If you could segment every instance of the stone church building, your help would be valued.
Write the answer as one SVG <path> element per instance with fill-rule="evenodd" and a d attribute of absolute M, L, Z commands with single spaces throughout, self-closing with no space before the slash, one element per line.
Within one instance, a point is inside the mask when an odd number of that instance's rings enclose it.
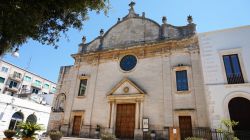
<path fill-rule="evenodd" d="M 193 23 L 191 15 L 187 19 L 187 25 L 181 26 L 175 26 L 168 23 L 166 17 L 162 17 L 162 23 L 160 24 L 150 19 L 146 18 L 144 12 L 141 16 L 134 11 L 134 3 L 130 3 L 129 13 L 121 19 L 107 31 L 100 30 L 100 36 L 88 43 L 85 42 L 86 38 L 84 36 L 77 53 L 72 55 L 75 60 L 74 65 L 61 67 L 58 84 L 57 96 L 54 102 L 49 123 L 49 129 L 60 129 L 66 136 L 87 137 L 94 135 L 96 128 L 100 127 L 101 131 L 109 132 L 115 135 L 119 138 L 129 138 L 142 139 L 144 133 L 154 130 L 159 137 L 163 137 L 174 134 L 179 135 L 185 135 L 184 131 L 190 129 L 200 127 L 208 127 L 208 121 L 203 79 L 201 67 L 201 61 L 199 52 L 198 39 L 196 32 L 196 25 Z"/>

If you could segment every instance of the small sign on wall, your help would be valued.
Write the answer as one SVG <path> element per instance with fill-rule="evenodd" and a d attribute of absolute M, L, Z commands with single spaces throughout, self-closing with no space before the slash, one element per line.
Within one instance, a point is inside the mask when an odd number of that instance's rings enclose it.
<path fill-rule="evenodd" d="M 149 128 L 149 119 L 147 118 L 143 118 L 142 124 L 143 130 L 143 132 L 148 132 Z"/>

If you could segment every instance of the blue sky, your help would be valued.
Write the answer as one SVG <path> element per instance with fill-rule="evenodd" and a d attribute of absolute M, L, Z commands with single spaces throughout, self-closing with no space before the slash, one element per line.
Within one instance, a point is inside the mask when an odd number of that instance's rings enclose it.
<path fill-rule="evenodd" d="M 136 0 L 135 10 L 140 16 L 142 12 L 146 12 L 146 17 L 152 19 L 161 24 L 161 20 L 162 16 L 166 16 L 169 24 L 180 26 L 187 25 L 186 18 L 189 14 L 193 16 L 194 21 L 197 25 L 197 33 L 204 32 L 247 25 L 250 25 L 250 0 Z M 56 82 L 58 77 L 60 66 L 71 65 L 75 62 L 70 55 L 76 53 L 83 34 L 87 37 L 87 43 L 99 35 L 99 31 L 102 27 L 106 31 L 117 22 L 118 17 L 123 18 L 128 12 L 128 4 L 132 1 L 128 0 L 110 0 L 111 9 L 106 17 L 103 13 L 97 14 L 94 12 L 89 13 L 89 20 L 85 21 L 83 28 L 81 31 L 70 29 L 67 34 L 68 38 L 61 36 L 58 49 L 54 49 L 53 47 L 40 44 L 37 42 L 30 40 L 25 44 L 20 47 L 20 58 L 14 58 L 8 54 L 4 56 L 4 60 L 23 68 L 27 67 L 30 57 L 31 61 L 28 70 L 52 81 Z"/>

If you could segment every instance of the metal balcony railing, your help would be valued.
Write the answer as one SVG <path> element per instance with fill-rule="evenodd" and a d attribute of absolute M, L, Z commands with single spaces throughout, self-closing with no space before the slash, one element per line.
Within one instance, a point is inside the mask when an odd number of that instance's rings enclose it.
<path fill-rule="evenodd" d="M 22 81 L 22 77 L 20 75 L 12 74 L 10 76 L 9 74 L 9 78 L 13 79 L 14 80 L 19 82 Z"/>
<path fill-rule="evenodd" d="M 51 108 L 53 112 L 64 112 L 64 109 L 60 107 L 59 108 L 55 108 L 53 107 Z"/>
<path fill-rule="evenodd" d="M 33 82 L 31 86 L 41 89 L 42 89 L 42 85 L 40 84 L 34 83 Z"/>
<path fill-rule="evenodd" d="M 233 73 L 231 74 L 227 74 L 227 78 L 228 84 L 237 84 L 244 83 L 244 79 L 242 74 L 240 73 Z"/>

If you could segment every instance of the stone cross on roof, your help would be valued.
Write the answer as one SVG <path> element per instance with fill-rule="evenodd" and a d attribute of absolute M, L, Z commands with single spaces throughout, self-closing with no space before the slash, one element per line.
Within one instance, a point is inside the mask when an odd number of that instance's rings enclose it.
<path fill-rule="evenodd" d="M 130 9 L 135 9 L 133 8 L 136 3 L 132 1 L 131 1 L 130 5 L 129 3 Z"/>
<path fill-rule="evenodd" d="M 131 1 L 131 3 L 129 5 L 130 7 L 128 15 L 123 18 L 124 19 L 134 17 L 138 17 L 139 15 L 135 13 L 134 8 L 135 2 Z"/>

